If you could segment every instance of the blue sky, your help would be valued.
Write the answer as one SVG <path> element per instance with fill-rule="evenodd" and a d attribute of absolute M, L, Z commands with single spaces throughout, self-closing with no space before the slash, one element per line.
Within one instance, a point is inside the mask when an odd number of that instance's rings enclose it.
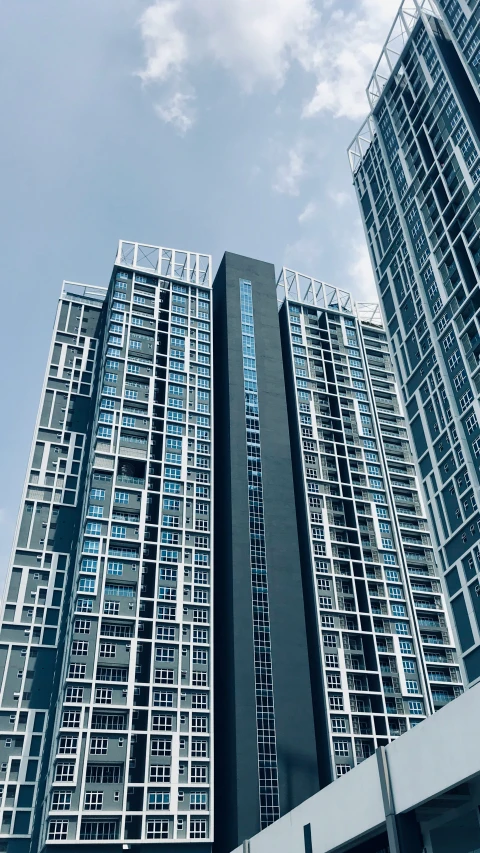
<path fill-rule="evenodd" d="M 3 310 L 0 314 L 0 379 L 5 407 L 1 427 L 2 498 L 0 504 L 0 586 L 8 561 L 58 296 L 62 279 L 106 285 L 119 238 L 212 253 L 215 267 L 226 249 L 295 268 L 352 291 L 359 299 L 375 299 L 372 277 L 351 183 L 346 149 L 367 111 L 364 88 L 395 14 L 397 0 L 116 0 L 20 0 L 3 8 L 0 44 L 2 134 L 0 138 L 3 202 L 1 209 Z"/>

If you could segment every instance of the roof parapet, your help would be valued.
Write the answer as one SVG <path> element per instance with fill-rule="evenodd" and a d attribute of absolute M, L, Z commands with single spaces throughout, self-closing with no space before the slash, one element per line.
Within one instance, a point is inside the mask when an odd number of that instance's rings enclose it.
<path fill-rule="evenodd" d="M 108 289 L 104 287 L 63 280 L 60 298 L 65 297 L 71 299 L 78 299 L 92 303 L 103 303 L 106 297 Z"/>

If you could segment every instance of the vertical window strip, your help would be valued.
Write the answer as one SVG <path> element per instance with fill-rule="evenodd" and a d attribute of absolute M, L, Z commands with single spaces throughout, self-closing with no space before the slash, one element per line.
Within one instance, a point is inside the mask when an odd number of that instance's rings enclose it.
<path fill-rule="evenodd" d="M 280 818 L 277 753 L 275 723 L 269 613 L 267 566 L 265 541 L 262 472 L 260 442 L 260 430 L 253 313 L 252 286 L 250 281 L 240 279 L 240 294 L 247 450 L 249 510 L 250 557 L 254 640 L 255 686 L 257 725 L 257 737 L 260 795 L 260 810 L 261 830 Z"/>

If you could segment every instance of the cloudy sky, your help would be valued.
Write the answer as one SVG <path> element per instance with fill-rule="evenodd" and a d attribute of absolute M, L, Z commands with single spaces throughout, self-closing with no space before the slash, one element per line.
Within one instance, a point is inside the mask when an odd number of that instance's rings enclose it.
<path fill-rule="evenodd" d="M 4 406 L 1 423 L 0 584 L 8 561 L 57 299 L 62 279 L 106 285 L 119 238 L 212 253 L 215 268 L 225 249 L 290 266 L 350 290 L 362 299 L 374 298 L 370 269 L 353 193 L 346 149 L 367 111 L 364 87 L 394 17 L 398 0 L 56 0 L 18 0 L 3 6 L 0 45 L 2 130 L 0 138 L 3 201 L 1 206 L 2 288 L 0 379 Z"/>

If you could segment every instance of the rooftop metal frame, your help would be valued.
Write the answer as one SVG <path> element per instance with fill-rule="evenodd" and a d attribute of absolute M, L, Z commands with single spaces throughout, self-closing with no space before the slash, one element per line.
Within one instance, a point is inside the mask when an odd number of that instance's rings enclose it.
<path fill-rule="evenodd" d="M 440 18 L 440 14 L 434 0 L 402 0 L 401 4 L 388 35 L 377 63 L 375 67 L 367 88 L 367 95 L 371 109 L 373 110 L 382 92 L 385 85 L 392 74 L 418 20 L 423 13 Z"/>
<path fill-rule="evenodd" d="M 368 303 L 360 302 L 355 304 L 356 313 L 358 318 L 361 323 L 365 323 L 383 328 L 384 328 L 383 319 L 381 313 L 380 307 L 378 303 Z"/>
<path fill-rule="evenodd" d="M 105 299 L 107 294 L 108 288 L 64 280 L 62 284 L 61 297 L 74 298 L 78 298 L 84 300 L 97 302 L 103 302 Z"/>
<path fill-rule="evenodd" d="M 362 323 L 366 323 L 384 328 L 379 304 L 362 302 L 355 303 L 350 292 L 342 290 L 319 280 L 284 267 L 277 281 L 277 299 L 280 308 L 284 301 L 295 301 L 318 308 L 357 316 L 358 320 Z"/>
<path fill-rule="evenodd" d="M 375 122 L 372 114 L 381 96 L 385 86 L 393 73 L 420 17 L 424 14 L 438 18 L 442 17 L 434 0 L 402 0 L 401 4 L 388 35 L 367 87 L 366 93 L 371 111 L 350 145 L 348 151 L 351 170 L 355 174 L 366 152 L 370 146 L 376 134 Z"/>
<path fill-rule="evenodd" d="M 376 135 L 376 130 L 374 120 L 371 113 L 361 127 L 348 149 L 348 154 L 352 173 L 355 174 L 374 139 Z"/>
<path fill-rule="evenodd" d="M 192 284 L 211 288 L 211 256 L 203 254 L 122 240 L 120 240 L 115 260 L 115 264 L 119 266 L 138 269 L 143 271 Z"/>
<path fill-rule="evenodd" d="M 277 296 L 280 304 L 284 299 L 302 302 L 318 308 L 328 309 L 353 314 L 353 302 L 351 294 L 327 283 L 284 267 L 277 282 Z"/>

